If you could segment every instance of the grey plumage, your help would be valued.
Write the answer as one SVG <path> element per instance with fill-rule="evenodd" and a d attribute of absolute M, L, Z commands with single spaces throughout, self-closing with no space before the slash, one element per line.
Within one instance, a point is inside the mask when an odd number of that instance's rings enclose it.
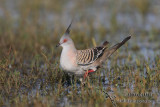
<path fill-rule="evenodd" d="M 82 75 L 86 73 L 85 72 L 89 70 L 91 72 L 93 72 L 97 70 L 107 58 L 111 56 L 115 51 L 128 41 L 131 37 L 132 36 L 127 37 L 121 42 L 109 48 L 108 47 L 108 43 L 110 43 L 106 41 L 101 45 L 97 47 L 83 50 L 78 50 L 76 49 L 73 41 L 70 37 L 69 32 L 70 34 L 70 29 L 72 22 L 71 22 L 67 29 L 65 33 L 61 38 L 60 41 L 57 46 L 62 46 L 63 48 L 60 59 L 60 64 L 62 68 L 62 69 L 69 73 L 73 73 L 78 76 L 78 75 Z"/>
<path fill-rule="evenodd" d="M 111 56 L 115 51 L 128 41 L 131 37 L 132 36 L 129 36 L 125 38 L 122 42 L 118 43 L 107 50 L 106 51 L 105 55 L 107 55 L 105 57 L 107 58 Z"/>

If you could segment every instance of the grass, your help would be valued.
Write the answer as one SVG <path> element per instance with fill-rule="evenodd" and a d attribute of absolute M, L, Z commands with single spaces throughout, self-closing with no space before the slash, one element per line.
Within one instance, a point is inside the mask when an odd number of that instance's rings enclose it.
<path fill-rule="evenodd" d="M 148 32 L 136 33 L 129 42 L 128 42 L 113 55 L 106 62 L 101 69 L 91 75 L 87 78 L 85 86 L 81 85 L 77 77 L 70 78 L 67 74 L 59 68 L 59 61 L 61 49 L 55 47 L 59 40 L 60 36 L 66 28 L 66 26 L 57 24 L 59 28 L 49 29 L 45 17 L 42 24 L 38 21 L 42 11 L 46 9 L 46 11 L 56 11 L 57 14 L 63 12 L 59 6 L 63 6 L 63 3 L 59 2 L 57 6 L 53 7 L 49 0 L 45 3 L 36 1 L 34 3 L 22 4 L 18 8 L 21 19 L 14 20 L 8 12 L 7 8 L 3 7 L 6 13 L 4 17 L 0 17 L 0 106 L 14 106 L 18 107 L 25 106 L 49 106 L 94 106 L 113 106 L 114 104 L 118 106 L 158 106 L 158 101 L 160 86 L 160 62 L 158 50 L 159 36 L 160 32 L 155 28 Z M 98 45 L 107 38 L 108 41 L 113 41 L 111 45 L 122 40 L 117 32 L 121 27 L 116 21 L 116 13 L 113 13 L 111 21 L 111 28 L 107 29 L 103 26 L 101 26 L 96 29 L 94 27 L 94 21 L 91 21 L 89 25 L 89 30 L 83 31 L 73 28 L 71 35 L 78 49 L 83 49 Z M 143 97 L 137 96 L 129 96 L 130 93 L 140 94 L 149 93 L 153 95 Z M 148 58 L 143 52 L 144 49 L 153 51 Z M 146 43 L 155 44 L 150 47 L 146 47 L 149 45 L 141 45 L 142 41 Z M 132 103 L 132 101 L 137 101 L 136 103 Z M 143 102 L 148 101 L 149 103 Z"/>
<path fill-rule="evenodd" d="M 159 90 L 159 74 L 160 64 L 159 55 L 156 56 L 153 65 L 147 61 L 142 59 L 136 58 L 134 63 L 128 64 L 133 60 L 131 56 L 119 54 L 127 49 L 127 53 L 132 50 L 126 45 L 123 47 L 127 48 L 124 50 L 121 49 L 109 59 L 110 63 L 110 69 L 106 68 L 107 61 L 103 69 L 101 69 L 95 73 L 89 78 L 87 83 L 85 87 L 81 87 L 80 82 L 76 83 L 77 79 L 76 76 L 71 84 L 69 79 L 59 67 L 59 57 L 60 51 L 58 48 L 58 53 L 55 49 L 55 45 L 58 41 L 58 37 L 54 35 L 55 39 L 51 36 L 46 36 L 42 34 L 38 39 L 36 37 L 32 36 L 32 32 L 28 32 L 27 36 L 16 35 L 17 37 L 16 39 L 9 35 L 5 36 L 1 36 L 1 49 L 0 72 L 0 79 L 1 83 L 0 88 L 0 96 L 1 100 L 0 104 L 10 106 L 8 105 L 14 104 L 15 106 L 19 106 L 23 105 L 28 106 L 51 106 L 56 104 L 59 105 L 65 96 L 68 100 L 69 104 L 78 104 L 87 106 L 94 104 L 98 106 L 106 104 L 108 105 L 112 105 L 110 99 L 105 97 L 107 96 L 101 91 L 103 90 L 109 93 L 113 91 L 113 96 L 116 96 L 116 102 L 119 99 L 128 98 L 125 95 L 132 92 L 137 93 L 143 93 L 148 92 L 152 93 L 152 88 L 157 87 Z M 119 105 L 123 106 L 128 105 L 134 106 L 138 103 L 125 103 L 115 102 Z M 153 97 L 145 97 L 140 100 L 144 100 L 148 99 L 152 100 L 156 100 L 157 95 L 153 93 Z M 140 103 L 141 106 L 148 106 L 148 103 Z M 121 59 L 126 61 L 123 65 Z M 139 99 L 139 97 L 133 97 L 133 99 Z M 13 32 L 10 33 L 15 36 Z M 104 82 L 108 81 L 108 83 Z M 81 41 L 85 40 L 86 38 Z M 44 31 L 38 31 L 43 32 Z"/>

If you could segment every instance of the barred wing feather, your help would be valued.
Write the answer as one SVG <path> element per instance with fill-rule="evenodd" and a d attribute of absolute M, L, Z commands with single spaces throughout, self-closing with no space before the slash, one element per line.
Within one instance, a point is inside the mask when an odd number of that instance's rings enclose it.
<path fill-rule="evenodd" d="M 83 66 L 89 65 L 93 63 L 94 62 L 104 54 L 104 50 L 107 48 L 102 46 L 101 47 L 97 47 L 89 49 L 83 50 L 78 50 L 77 54 L 76 58 L 77 56 L 77 64 Z"/>

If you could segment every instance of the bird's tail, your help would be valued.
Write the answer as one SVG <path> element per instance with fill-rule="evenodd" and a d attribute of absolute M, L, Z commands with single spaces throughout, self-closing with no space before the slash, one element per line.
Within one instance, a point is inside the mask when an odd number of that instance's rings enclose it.
<path fill-rule="evenodd" d="M 105 58 L 107 55 L 107 58 L 111 56 L 114 52 L 128 41 L 131 37 L 132 36 L 129 36 L 125 38 L 122 42 L 118 43 L 110 48 L 106 50 L 106 53 Z"/>

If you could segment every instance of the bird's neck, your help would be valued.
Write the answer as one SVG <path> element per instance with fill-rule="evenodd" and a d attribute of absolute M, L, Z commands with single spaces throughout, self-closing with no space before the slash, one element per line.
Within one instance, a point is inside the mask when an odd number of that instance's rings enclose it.
<path fill-rule="evenodd" d="M 75 44 L 69 44 L 64 46 L 63 47 L 62 52 L 66 52 L 64 53 L 71 52 L 76 53 L 77 51 L 77 50 L 74 45 Z"/>

